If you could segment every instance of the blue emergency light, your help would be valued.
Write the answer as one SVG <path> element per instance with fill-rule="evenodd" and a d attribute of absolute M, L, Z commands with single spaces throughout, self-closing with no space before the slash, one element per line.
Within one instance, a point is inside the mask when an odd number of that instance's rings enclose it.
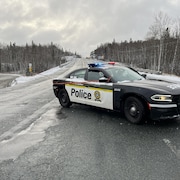
<path fill-rule="evenodd" d="M 100 62 L 96 62 L 98 63 L 91 63 L 87 65 L 90 67 L 102 67 L 104 64 Z"/>

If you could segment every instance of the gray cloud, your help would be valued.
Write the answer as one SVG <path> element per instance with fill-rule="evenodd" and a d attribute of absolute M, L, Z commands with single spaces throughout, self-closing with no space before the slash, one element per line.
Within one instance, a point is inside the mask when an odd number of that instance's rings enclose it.
<path fill-rule="evenodd" d="M 150 26 L 154 20 L 154 16 L 158 14 L 161 11 L 168 14 L 170 17 L 175 18 L 179 17 L 180 2 L 177 0 L 133 0 L 135 1 L 127 0 L 81 0 L 41 0 L 37 1 L 33 0 L 30 1 L 26 0 L 18 0 L 13 2 L 12 0 L 1 1 L 0 12 L 1 10 L 0 19 L 0 42 L 6 42 L 4 43 L 15 42 L 19 44 L 31 43 L 32 40 L 38 43 L 47 43 L 54 42 L 59 44 L 66 49 L 78 52 L 79 53 L 86 56 L 99 45 L 106 42 L 111 42 L 114 38 L 119 42 L 132 38 L 134 40 L 140 40 L 144 39 Z"/>

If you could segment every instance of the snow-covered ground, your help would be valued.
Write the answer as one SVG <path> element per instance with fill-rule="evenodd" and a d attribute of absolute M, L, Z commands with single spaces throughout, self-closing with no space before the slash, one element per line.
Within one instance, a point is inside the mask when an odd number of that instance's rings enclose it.
<path fill-rule="evenodd" d="M 180 77 L 179 76 L 171 75 L 164 74 L 160 75 L 154 74 L 147 74 L 147 78 L 152 79 L 156 79 L 166 81 L 177 83 L 180 83 Z"/>
<path fill-rule="evenodd" d="M 11 86 L 13 86 L 20 83 L 23 83 L 35 80 L 36 79 L 46 76 L 48 76 L 60 70 L 60 68 L 66 67 L 65 66 L 69 64 L 67 63 L 68 64 L 64 64 L 62 65 L 64 66 L 60 67 L 59 66 L 48 70 L 36 75 L 32 76 L 21 76 L 17 78 L 13 81 Z M 156 79 L 161 80 L 168 81 L 176 83 L 180 83 L 180 77 L 174 75 L 170 75 L 164 74 L 163 75 L 151 74 L 145 73 L 147 74 L 147 78 L 150 79 Z M 141 73 L 143 73 L 142 71 Z"/>

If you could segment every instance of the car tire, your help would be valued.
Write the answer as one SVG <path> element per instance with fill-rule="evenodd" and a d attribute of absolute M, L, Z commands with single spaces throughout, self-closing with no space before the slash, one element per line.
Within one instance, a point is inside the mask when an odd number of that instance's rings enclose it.
<path fill-rule="evenodd" d="M 61 89 L 58 94 L 58 98 L 61 105 L 61 106 L 66 108 L 70 107 L 72 103 L 71 102 L 68 95 L 67 91 L 65 89 Z"/>
<path fill-rule="evenodd" d="M 135 97 L 129 97 L 125 100 L 124 107 L 124 113 L 127 120 L 134 124 L 141 124 L 144 120 L 145 122 L 145 107 L 143 105 L 142 101 Z"/>

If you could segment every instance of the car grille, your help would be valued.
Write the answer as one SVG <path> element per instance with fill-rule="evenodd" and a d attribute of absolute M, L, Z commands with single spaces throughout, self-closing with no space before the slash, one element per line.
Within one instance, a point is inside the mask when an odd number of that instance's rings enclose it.
<path fill-rule="evenodd" d="M 173 102 L 175 102 L 177 104 L 179 113 L 180 113 L 180 95 L 177 95 L 173 97 Z"/>

